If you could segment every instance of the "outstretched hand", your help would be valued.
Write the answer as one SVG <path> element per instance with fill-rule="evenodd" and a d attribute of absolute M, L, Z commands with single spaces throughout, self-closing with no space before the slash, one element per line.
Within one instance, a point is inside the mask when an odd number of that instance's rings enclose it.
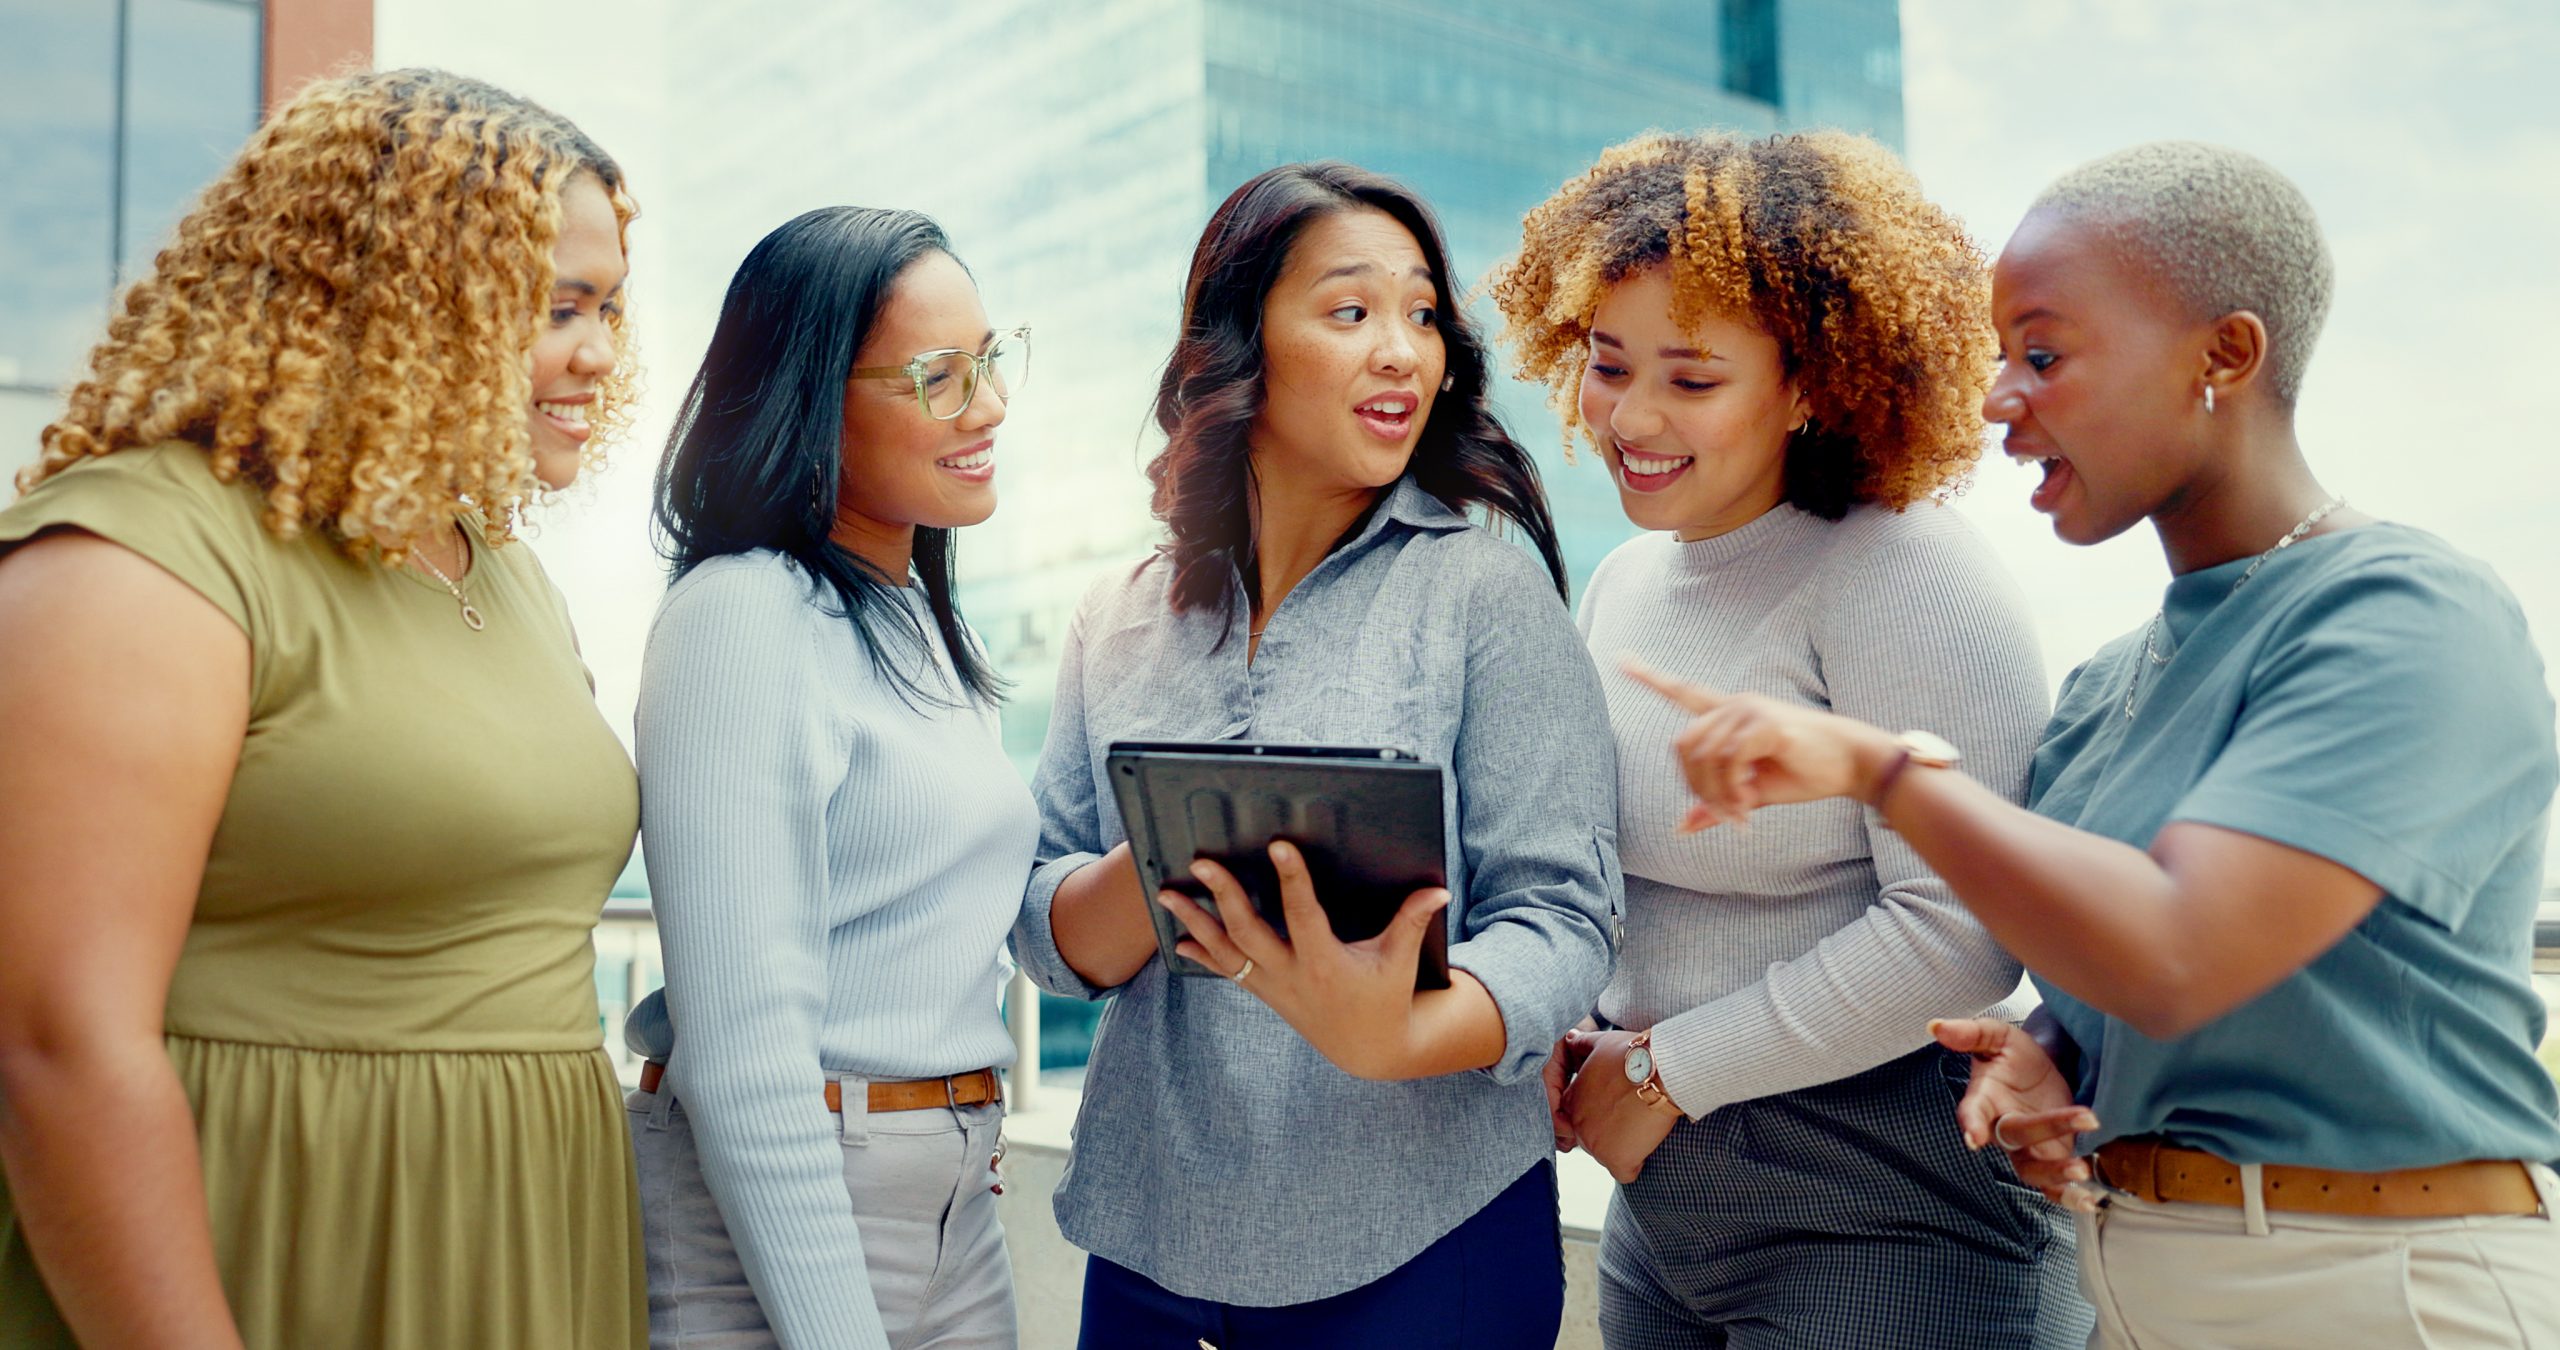
<path fill-rule="evenodd" d="M 2076 1135 L 2099 1127 L 2095 1115 L 2074 1101 L 2071 1086 L 2044 1048 L 2022 1029 L 2000 1018 L 1933 1019 L 1929 1029 L 1941 1046 L 1972 1057 L 1971 1079 L 1957 1109 L 1960 1132 L 1970 1148 L 1996 1146 L 2006 1153 L 2021 1180 L 2058 1203 L 2068 1203 L 2067 1191 L 2090 1178 L 2089 1164 L 2076 1155 Z"/>
<path fill-rule="evenodd" d="M 1176 951 L 1227 975 L 1274 1010 L 1326 1058 L 1355 1077 L 1382 1079 L 1412 1077 L 1426 1052 L 1417 1015 L 1416 973 L 1426 937 L 1451 900 L 1450 892 L 1437 886 L 1413 892 L 1378 937 L 1348 944 L 1338 939 L 1315 893 L 1302 854 L 1287 841 L 1269 846 L 1289 935 L 1284 938 L 1261 916 L 1235 875 L 1212 860 L 1197 859 L 1189 869 L 1216 901 L 1216 915 L 1172 889 L 1159 892 L 1158 901 L 1181 921 L 1191 936 Z"/>
<path fill-rule="evenodd" d="M 1740 824 L 1757 807 L 1845 796 L 1863 799 L 1896 748 L 1890 735 L 1853 719 L 1753 694 L 1729 694 L 1671 677 L 1631 657 L 1620 657 L 1622 671 L 1694 717 L 1673 739 L 1673 751 L 1696 801 L 1679 827 L 1685 834 L 1723 823 Z"/>

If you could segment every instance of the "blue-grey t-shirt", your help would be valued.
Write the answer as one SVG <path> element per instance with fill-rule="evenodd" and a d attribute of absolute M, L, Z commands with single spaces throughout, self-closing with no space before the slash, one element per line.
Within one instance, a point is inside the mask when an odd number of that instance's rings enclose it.
<path fill-rule="evenodd" d="M 2038 976 L 2045 998 L 2085 1055 L 2078 1091 L 2103 1124 L 2088 1144 L 2149 1133 L 2237 1161 L 2379 1171 L 2479 1158 L 2560 1159 L 2560 1100 L 2534 1054 L 2547 1014 L 2530 981 L 2532 930 L 2560 756 L 2555 756 L 2553 703 L 2520 610 L 2494 573 L 2428 533 L 2385 522 L 2309 539 L 2273 555 L 2245 587 L 2246 559 L 2175 578 L 2163 602 L 2162 665 L 2147 660 L 2140 631 L 2111 643 L 2068 679 L 2034 767 L 2028 804 L 2041 815 L 2144 848 L 2171 821 L 2194 821 L 2266 838 L 2337 862 L 2378 885 L 2386 895 L 2343 940 L 2263 994 L 2186 1036 L 2155 1041 Z M 2123 711 L 2137 667 L 2143 669 L 2132 719 Z"/>

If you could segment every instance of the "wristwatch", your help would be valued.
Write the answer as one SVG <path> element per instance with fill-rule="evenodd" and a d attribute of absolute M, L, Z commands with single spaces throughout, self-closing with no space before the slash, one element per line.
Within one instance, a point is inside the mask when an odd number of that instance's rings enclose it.
<path fill-rule="evenodd" d="M 1962 762 L 1962 753 L 1954 744 L 1927 730 L 1910 729 L 1895 736 L 1896 756 L 1881 774 L 1864 803 L 1871 808 L 1879 809 L 1905 769 L 1915 764 L 1929 768 L 1951 768 Z"/>
<path fill-rule="evenodd" d="M 1633 1036 L 1628 1046 L 1624 1060 L 1624 1071 L 1638 1099 L 1654 1109 L 1673 1114 L 1685 1114 L 1679 1106 L 1671 1100 L 1662 1082 L 1650 1045 L 1651 1029 Z"/>

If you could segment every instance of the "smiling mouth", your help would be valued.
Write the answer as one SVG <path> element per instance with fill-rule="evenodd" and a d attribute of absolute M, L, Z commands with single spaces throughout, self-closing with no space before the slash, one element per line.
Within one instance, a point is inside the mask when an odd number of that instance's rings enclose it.
<path fill-rule="evenodd" d="M 592 432 L 588 420 L 590 408 L 589 402 L 583 399 L 575 402 L 539 400 L 534 405 L 536 411 L 548 420 L 555 429 L 574 440 L 583 440 Z"/>
<path fill-rule="evenodd" d="M 986 443 L 970 451 L 935 461 L 938 466 L 963 473 L 972 473 L 991 468 L 995 453 L 993 443 Z"/>
<path fill-rule="evenodd" d="M 1641 493 L 1659 491 L 1674 481 L 1696 461 L 1694 456 L 1664 457 L 1641 454 L 1621 446 L 1618 450 L 1618 474 L 1621 484 L 1629 490 Z"/>

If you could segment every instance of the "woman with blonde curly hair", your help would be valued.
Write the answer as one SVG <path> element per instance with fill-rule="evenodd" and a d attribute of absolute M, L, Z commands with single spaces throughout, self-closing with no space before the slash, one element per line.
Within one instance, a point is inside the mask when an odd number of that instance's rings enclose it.
<path fill-rule="evenodd" d="M 280 110 L 213 184 L 122 303 L 0 534 L 0 1013 L 0 1344 L 25 1345 L 598 1347 L 638 1345 L 645 1335 L 631 1150 L 594 1010 L 590 929 L 633 838 L 638 803 L 631 765 L 595 707 L 560 597 L 511 533 L 526 505 L 575 477 L 592 438 L 621 422 L 623 231 L 633 212 L 617 165 L 565 119 L 477 81 L 415 69 L 317 83 Z"/>
<path fill-rule="evenodd" d="M 1944 503 L 1981 452 L 1979 404 L 1994 358 L 1984 261 L 1955 221 L 1923 199 L 1906 170 L 1874 142 L 1835 133 L 1740 138 L 1653 133 L 1615 148 L 1526 217 L 1522 250 L 1494 279 L 1524 377 L 1545 382 L 1616 478 L 1627 515 L 1649 531 L 1602 562 L 1580 608 L 1589 647 L 1724 688 L 1738 688 L 1958 738 L 1986 781 L 2017 795 L 2045 706 L 2039 657 L 2018 596 L 1978 538 Z M 1601 1324 L 1610 1346 L 2021 1347 L 2076 1344 L 2088 1320 L 2073 1294 L 2068 1228 L 1997 1159 L 1967 1150 L 1950 1116 L 1966 1063 L 1930 1043 L 1932 1017 L 1971 1015 L 2012 992 L 2020 971 L 1907 846 L 1847 804 L 1795 810 L 1742 837 L 1691 833 L 1678 761 L 1663 752 L 1677 714 L 1632 679 L 1606 677 L 1618 757 L 1626 908 L 1619 963 L 1597 1009 L 1603 1030 L 1568 1033 L 1548 1067 L 1559 1147 L 1586 1147 L 1619 1179 L 1601 1253 Z"/>

